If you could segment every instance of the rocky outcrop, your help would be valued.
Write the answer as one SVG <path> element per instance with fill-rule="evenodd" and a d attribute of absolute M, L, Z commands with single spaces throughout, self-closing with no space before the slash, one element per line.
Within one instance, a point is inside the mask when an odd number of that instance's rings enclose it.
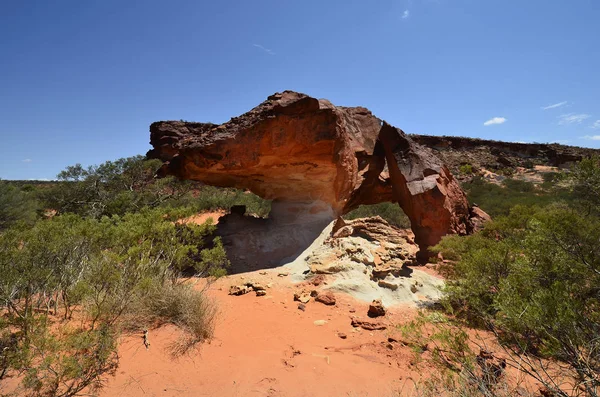
<path fill-rule="evenodd" d="M 573 163 L 580 161 L 584 158 L 600 154 L 600 150 L 557 144 L 506 142 L 473 138 L 448 136 L 409 135 L 412 140 L 431 149 L 454 171 L 461 165 L 467 164 L 492 170 L 496 169 L 522 167 L 527 168 L 533 164 L 560 167 L 567 167 Z"/>
<path fill-rule="evenodd" d="M 310 247 L 292 263 L 285 265 L 293 280 L 301 283 L 304 292 L 316 297 L 324 291 L 349 294 L 359 300 L 371 303 L 374 299 L 380 299 L 382 304 L 388 307 L 399 304 L 421 305 L 440 298 L 443 281 L 434 275 L 415 267 L 418 247 L 414 242 L 414 236 L 411 231 L 397 228 L 378 217 L 340 221 L 329 225 Z"/>
<path fill-rule="evenodd" d="M 321 211 L 323 202 L 338 216 L 362 204 L 373 204 L 386 201 L 398 202 L 410 219 L 416 242 L 421 249 L 420 259 L 426 259 L 428 246 L 436 244 L 443 235 L 450 233 L 467 234 L 473 229 L 466 197 L 450 172 L 430 150 L 415 143 L 404 132 L 381 121 L 365 108 L 336 107 L 327 100 L 320 100 L 295 92 L 288 91 L 272 95 L 264 102 L 252 110 L 221 125 L 173 121 L 157 122 L 150 125 L 152 149 L 148 156 L 162 159 L 165 163 L 158 174 L 199 181 L 216 186 L 248 189 L 264 198 L 285 202 L 302 202 L 304 209 L 311 202 L 318 203 L 314 211 Z"/>

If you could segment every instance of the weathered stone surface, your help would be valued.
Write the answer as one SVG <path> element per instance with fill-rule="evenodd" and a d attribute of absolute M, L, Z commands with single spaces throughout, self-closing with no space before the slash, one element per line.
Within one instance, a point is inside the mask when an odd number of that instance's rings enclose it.
<path fill-rule="evenodd" d="M 325 211 L 320 203 L 328 204 L 335 214 L 342 214 L 362 204 L 373 204 L 386 201 L 397 201 L 410 219 L 416 242 L 421 250 L 419 259 L 426 259 L 428 246 L 436 244 L 443 235 L 450 233 L 468 234 L 472 229 L 467 201 L 463 192 L 448 170 L 431 151 L 415 143 L 402 131 L 380 120 L 365 108 L 336 107 L 326 100 L 319 100 L 296 92 L 286 91 L 271 96 L 264 102 L 247 113 L 221 125 L 175 121 L 157 122 L 150 125 L 152 149 L 148 156 L 162 159 L 165 163 L 158 174 L 201 181 L 211 185 L 248 189 L 265 198 L 292 202 L 317 203 L 315 212 Z"/>

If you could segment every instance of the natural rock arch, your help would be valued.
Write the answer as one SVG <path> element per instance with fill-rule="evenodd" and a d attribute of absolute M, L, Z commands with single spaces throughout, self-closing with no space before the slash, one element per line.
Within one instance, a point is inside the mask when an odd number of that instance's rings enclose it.
<path fill-rule="evenodd" d="M 450 233 L 469 234 L 473 228 L 470 209 L 465 194 L 449 171 L 430 150 L 415 143 L 401 130 L 381 121 L 364 107 L 338 107 L 323 99 L 319 100 L 297 92 L 286 91 L 273 95 L 252 110 L 221 125 L 175 121 L 154 122 L 150 127 L 152 150 L 148 153 L 149 157 L 162 159 L 165 163 L 158 175 L 173 175 L 179 178 L 201 181 L 209 185 L 247 189 L 264 198 L 286 203 L 286 211 L 314 214 L 324 211 L 339 216 L 362 204 L 373 204 L 386 201 L 398 202 L 411 221 L 411 226 L 420 249 L 419 259 L 424 260 L 428 255 L 428 247 L 437 243 L 442 236 Z"/>

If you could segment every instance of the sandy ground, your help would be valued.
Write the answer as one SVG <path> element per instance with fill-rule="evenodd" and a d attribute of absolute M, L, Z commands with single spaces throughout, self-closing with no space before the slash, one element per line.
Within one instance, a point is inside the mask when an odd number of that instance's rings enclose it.
<path fill-rule="evenodd" d="M 120 348 L 120 364 L 115 377 L 109 379 L 101 396 L 392 396 L 396 390 L 409 391 L 418 375 L 410 363 L 412 356 L 409 348 L 387 342 L 388 336 L 398 334 L 392 324 L 405 322 L 413 316 L 416 309 L 409 307 L 395 307 L 386 315 L 385 322 L 391 325 L 387 331 L 369 331 L 353 328 L 350 323 L 352 315 L 366 320 L 368 305 L 344 294 L 338 294 L 336 306 L 327 306 L 311 300 L 303 312 L 293 300 L 293 293 L 298 287 L 290 282 L 289 277 L 277 277 L 277 268 L 263 275 L 256 273 L 226 277 L 211 285 L 207 292 L 219 308 L 214 339 L 182 357 L 172 357 L 170 347 L 180 333 L 174 326 L 150 331 L 150 349 L 145 349 L 140 335 L 125 337 Z M 274 283 L 266 296 L 258 298 L 253 292 L 242 296 L 228 296 L 228 286 L 250 279 L 264 283 Z M 314 325 L 317 320 L 326 320 L 326 325 Z M 346 334 L 346 339 L 339 338 L 339 332 Z"/>
<path fill-rule="evenodd" d="M 181 222 L 185 224 L 191 223 L 192 224 L 202 225 L 211 218 L 212 224 L 217 224 L 220 218 L 226 214 L 226 212 L 222 210 L 213 212 L 207 212 L 195 215 L 182 219 Z"/>

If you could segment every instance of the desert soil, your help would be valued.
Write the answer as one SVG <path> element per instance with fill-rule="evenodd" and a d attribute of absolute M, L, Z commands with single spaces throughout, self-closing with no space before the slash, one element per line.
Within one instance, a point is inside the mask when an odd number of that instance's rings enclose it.
<path fill-rule="evenodd" d="M 399 306 L 391 308 L 383 321 L 390 327 L 382 331 L 370 331 L 351 327 L 351 317 L 367 320 L 368 304 L 341 293 L 336 295 L 336 306 L 327 306 L 311 299 L 303 312 L 292 298 L 299 286 L 292 283 L 289 276 L 279 277 L 277 268 L 266 272 L 256 272 L 222 278 L 208 287 L 207 293 L 218 307 L 214 338 L 182 356 L 172 356 L 172 345 L 181 334 L 175 327 L 168 326 L 149 331 L 151 346 L 146 351 L 141 335 L 131 335 L 124 338 L 120 347 L 120 364 L 116 375 L 108 380 L 101 396 L 390 396 L 399 390 L 408 392 L 419 375 L 410 363 L 412 356 L 410 349 L 388 341 L 388 337 L 399 334 L 394 325 L 408 321 L 417 311 L 413 306 Z M 229 287 L 250 280 L 272 285 L 264 297 L 257 297 L 253 292 L 240 296 L 227 295 Z M 319 325 L 319 320 L 325 320 L 325 325 Z M 346 334 L 346 340 L 340 337 L 340 333 Z"/>

